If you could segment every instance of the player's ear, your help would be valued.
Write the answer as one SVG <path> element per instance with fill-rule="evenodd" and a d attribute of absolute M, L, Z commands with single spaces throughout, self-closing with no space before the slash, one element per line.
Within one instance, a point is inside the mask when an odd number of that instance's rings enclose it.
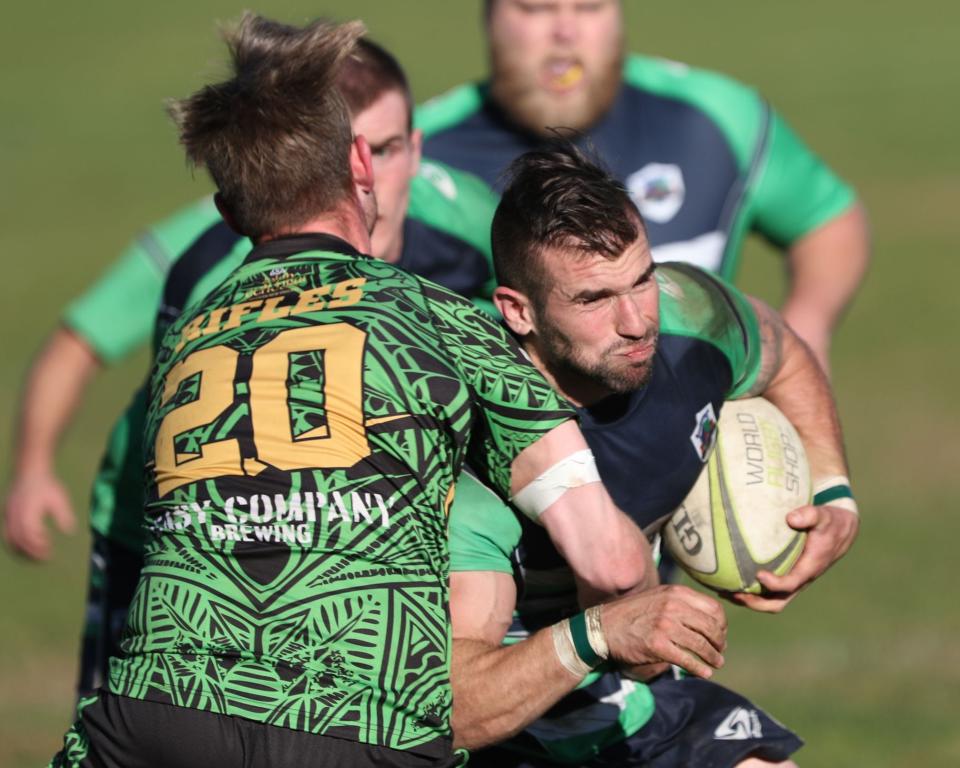
<path fill-rule="evenodd" d="M 214 194 L 214 202 L 218 211 L 225 222 L 232 230 L 241 235 L 247 235 L 238 226 L 235 218 L 229 205 L 219 191 Z"/>
<path fill-rule="evenodd" d="M 506 286 L 497 286 L 493 293 L 493 302 L 510 329 L 519 336 L 525 336 L 536 329 L 531 305 L 528 298 L 522 293 Z"/>
<path fill-rule="evenodd" d="M 358 135 L 354 137 L 350 152 L 350 167 L 354 185 L 362 192 L 368 194 L 374 190 L 374 175 L 372 163 L 372 156 L 369 144 L 364 136 Z"/>

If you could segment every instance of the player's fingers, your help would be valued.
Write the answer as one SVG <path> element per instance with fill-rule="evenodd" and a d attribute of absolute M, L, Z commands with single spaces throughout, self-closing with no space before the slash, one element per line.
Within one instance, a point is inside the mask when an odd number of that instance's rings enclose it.
<path fill-rule="evenodd" d="M 49 500 L 49 510 L 58 528 L 62 533 L 69 534 L 73 533 L 76 527 L 76 518 L 68 498 L 65 495 L 61 494 Z"/>
<path fill-rule="evenodd" d="M 700 639 L 702 654 L 697 651 L 696 647 L 698 643 L 695 634 L 691 633 L 690 638 L 676 638 L 680 642 L 674 644 L 674 649 L 669 655 L 669 661 L 685 670 L 689 673 L 704 678 L 709 678 L 713 676 L 715 670 L 720 668 L 724 662 L 723 657 L 717 653 L 711 646 Z M 694 648 L 687 647 L 691 645 L 696 646 Z"/>
<path fill-rule="evenodd" d="M 771 613 L 778 613 L 782 611 L 793 597 L 781 598 L 773 598 L 747 593 L 731 593 L 730 599 L 737 604 L 758 612 Z"/>
<path fill-rule="evenodd" d="M 817 578 L 826 568 L 829 564 L 829 559 L 820 548 L 811 548 L 809 538 L 808 545 L 789 573 L 779 576 L 768 571 L 759 571 L 756 578 L 768 593 L 794 593 Z"/>
<path fill-rule="evenodd" d="M 16 551 L 32 559 L 43 560 L 49 558 L 49 537 L 41 518 L 32 516 L 20 518 L 14 534 L 11 538 L 11 544 Z"/>
<path fill-rule="evenodd" d="M 764 589 L 768 596 L 775 594 L 790 594 L 796 592 L 812 580 L 812 576 L 808 576 L 805 574 L 792 574 L 784 576 L 779 576 L 766 572 L 760 572 L 757 576 L 757 580 Z"/>
<path fill-rule="evenodd" d="M 791 511 L 786 518 L 788 525 L 795 530 L 808 530 L 815 527 L 821 518 L 821 510 L 817 507 L 809 505 Z"/>
<path fill-rule="evenodd" d="M 725 620 L 719 621 L 713 616 L 700 611 L 690 610 L 679 616 L 678 619 L 682 625 L 707 641 L 719 652 L 725 651 L 726 645 L 727 626 Z"/>
<path fill-rule="evenodd" d="M 698 591 L 682 585 L 673 585 L 669 587 L 671 596 L 683 600 L 687 605 L 712 617 L 725 625 L 726 619 L 722 604 L 716 599 Z"/>
<path fill-rule="evenodd" d="M 722 653 L 709 638 L 698 632 L 691 631 L 679 635 L 676 642 L 681 645 L 688 651 L 693 654 L 713 668 L 718 669 L 723 666 L 724 661 L 724 657 Z"/>

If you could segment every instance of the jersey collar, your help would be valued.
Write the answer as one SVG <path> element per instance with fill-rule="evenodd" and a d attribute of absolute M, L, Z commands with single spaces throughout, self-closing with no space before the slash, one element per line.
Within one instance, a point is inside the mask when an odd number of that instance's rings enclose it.
<path fill-rule="evenodd" d="M 277 260 L 289 257 L 303 252 L 314 251 L 331 252 L 353 257 L 372 258 L 360 252 L 350 244 L 341 238 L 327 233 L 301 233 L 296 235 L 282 236 L 262 243 L 254 247 L 244 260 L 244 264 L 263 259 Z"/>

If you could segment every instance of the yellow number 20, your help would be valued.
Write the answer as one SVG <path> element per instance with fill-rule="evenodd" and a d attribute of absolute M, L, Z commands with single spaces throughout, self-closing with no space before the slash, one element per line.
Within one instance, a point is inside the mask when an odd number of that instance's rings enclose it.
<path fill-rule="evenodd" d="M 228 475 L 256 475 L 268 464 L 282 470 L 347 468 L 370 454 L 362 410 L 362 362 L 366 333 L 350 325 L 341 323 L 285 330 L 253 353 L 249 388 L 249 405 L 257 460 L 242 459 L 239 441 L 234 438 L 203 443 L 194 453 L 177 452 L 175 443 L 180 434 L 213 423 L 234 401 L 234 384 L 239 354 L 223 344 L 193 353 L 169 371 L 163 386 L 163 403 L 169 402 L 185 379 L 200 373 L 198 398 L 168 412 L 158 429 L 155 446 L 156 480 L 160 497 L 187 483 Z M 322 396 L 328 423 L 294 437 L 291 423 L 288 385 L 291 354 L 322 350 L 324 371 Z"/>

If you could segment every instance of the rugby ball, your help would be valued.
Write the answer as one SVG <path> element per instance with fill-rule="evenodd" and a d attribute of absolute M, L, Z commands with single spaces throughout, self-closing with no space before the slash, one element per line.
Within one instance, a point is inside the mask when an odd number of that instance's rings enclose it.
<path fill-rule="evenodd" d="M 759 593 L 763 590 L 756 578 L 757 571 L 764 570 L 780 575 L 787 573 L 801 553 L 806 535 L 789 527 L 784 519 L 790 511 L 810 503 L 812 494 L 810 472 L 802 442 L 793 426 L 775 406 L 762 397 L 725 402 L 719 418 L 715 443 L 704 468 L 692 490 L 662 529 L 664 544 L 677 563 L 698 582 L 718 591 Z"/>

